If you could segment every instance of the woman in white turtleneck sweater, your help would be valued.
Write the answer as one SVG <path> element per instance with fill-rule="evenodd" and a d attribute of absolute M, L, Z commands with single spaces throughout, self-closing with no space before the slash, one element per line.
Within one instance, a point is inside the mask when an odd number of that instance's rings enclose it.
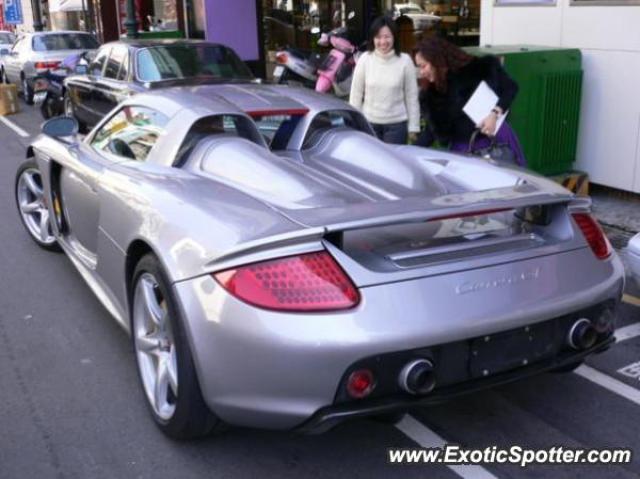
<path fill-rule="evenodd" d="M 419 107 L 417 78 L 415 66 L 409 55 L 400 52 L 397 42 L 397 30 L 394 21 L 388 17 L 379 17 L 371 24 L 368 49 L 359 59 L 354 72 L 349 100 L 351 105 L 361 110 L 373 127 L 378 137 L 387 143 L 406 144 L 408 135 L 414 140 L 420 130 L 419 125 L 420 112 Z"/>

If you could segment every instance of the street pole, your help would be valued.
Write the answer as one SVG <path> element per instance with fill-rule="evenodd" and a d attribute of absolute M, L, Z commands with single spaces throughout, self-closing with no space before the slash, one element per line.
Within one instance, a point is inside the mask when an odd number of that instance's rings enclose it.
<path fill-rule="evenodd" d="M 33 27 L 34 31 L 39 32 L 43 30 L 43 26 L 41 16 L 40 4 L 40 0 L 31 0 L 32 7 L 33 21 Z"/>
<path fill-rule="evenodd" d="M 126 11 L 127 15 L 124 24 L 126 31 L 127 38 L 138 38 L 137 23 L 135 15 L 135 5 L 134 0 L 127 0 L 126 5 Z"/>

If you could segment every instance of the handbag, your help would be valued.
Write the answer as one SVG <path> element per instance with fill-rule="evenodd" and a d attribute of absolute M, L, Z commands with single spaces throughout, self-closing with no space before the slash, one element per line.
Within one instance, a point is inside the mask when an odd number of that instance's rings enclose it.
<path fill-rule="evenodd" d="M 489 146 L 481 148 L 474 148 L 475 141 L 481 130 L 476 129 L 472 134 L 469 143 L 467 153 L 484 158 L 489 161 L 502 165 L 508 165 L 519 166 L 516 155 L 508 143 L 498 143 L 495 136 L 489 138 L 491 141 Z"/>

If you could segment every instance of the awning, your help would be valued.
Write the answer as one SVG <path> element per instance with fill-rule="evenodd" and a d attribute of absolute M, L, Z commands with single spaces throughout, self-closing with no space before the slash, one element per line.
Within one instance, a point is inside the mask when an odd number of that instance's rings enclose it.
<path fill-rule="evenodd" d="M 87 9 L 87 0 L 68 0 L 49 0 L 49 12 L 65 12 L 82 11 Z"/>

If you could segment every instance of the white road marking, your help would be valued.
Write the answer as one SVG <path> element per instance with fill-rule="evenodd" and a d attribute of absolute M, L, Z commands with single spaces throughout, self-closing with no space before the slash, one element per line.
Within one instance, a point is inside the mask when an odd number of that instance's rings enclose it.
<path fill-rule="evenodd" d="M 640 336 L 640 323 L 635 323 L 630 325 L 620 328 L 615 331 L 615 336 L 618 343 L 625 340 L 631 339 L 635 337 Z"/>
<path fill-rule="evenodd" d="M 429 448 L 444 447 L 447 442 L 430 429 L 414 418 L 409 415 L 407 415 L 395 426 L 402 432 L 416 443 L 425 448 Z M 448 465 L 446 466 L 461 477 L 467 479 L 497 479 L 494 475 L 482 467 L 477 465 Z"/>
<path fill-rule="evenodd" d="M 4 124 L 15 132 L 20 136 L 24 138 L 26 138 L 30 136 L 27 132 L 19 127 L 14 123 L 9 120 L 3 116 L 0 115 L 0 122 L 4 123 Z"/>
<path fill-rule="evenodd" d="M 640 380 L 640 361 L 632 363 L 617 370 L 618 373 L 626 376 L 632 378 Z"/>
<path fill-rule="evenodd" d="M 582 365 L 575 370 L 575 373 L 584 378 L 628 400 L 640 405 L 640 390 L 630 386 L 614 378 L 586 365 Z"/>
<path fill-rule="evenodd" d="M 629 294 L 623 294 L 622 301 L 632 305 L 639 306 L 640 306 L 640 298 L 637 297 Z"/>

